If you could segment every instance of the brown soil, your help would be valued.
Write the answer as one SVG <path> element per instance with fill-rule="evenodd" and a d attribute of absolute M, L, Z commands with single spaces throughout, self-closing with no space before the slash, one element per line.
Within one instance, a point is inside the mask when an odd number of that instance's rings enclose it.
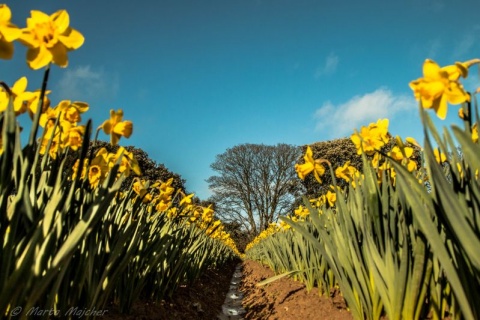
<path fill-rule="evenodd" d="M 241 289 L 244 293 L 243 305 L 247 312 L 244 319 L 267 320 L 308 320 L 313 319 L 336 320 L 349 320 L 353 319 L 351 313 L 347 311 L 344 299 L 336 292 L 332 292 L 332 297 L 319 296 L 319 291 L 316 287 L 308 293 L 304 285 L 286 277 L 282 278 L 262 287 L 257 287 L 256 284 L 261 281 L 275 275 L 269 268 L 263 266 L 257 262 L 248 260 L 243 262 L 243 277 Z"/>
<path fill-rule="evenodd" d="M 286 277 L 261 287 L 256 287 L 257 283 L 274 275 L 270 269 L 254 261 L 247 260 L 243 262 L 243 277 L 240 290 L 244 293 L 243 305 L 247 313 L 243 315 L 245 319 L 258 320 L 268 319 L 289 320 L 299 319 L 304 320 L 317 319 L 334 320 L 349 320 L 353 319 L 351 315 L 347 310 L 343 298 L 335 292 L 331 297 L 320 296 L 316 288 L 307 293 L 304 285 Z M 114 306 L 110 306 L 109 311 L 105 316 L 96 318 L 103 320 L 119 319 L 124 320 L 151 320 L 155 319 L 162 320 L 215 320 L 221 312 L 224 301 L 229 288 L 233 273 L 239 261 L 233 261 L 218 270 L 209 270 L 191 286 L 181 286 L 172 299 L 164 300 L 157 303 L 146 301 L 141 301 L 135 304 L 129 315 L 120 314 Z"/>
<path fill-rule="evenodd" d="M 222 306 L 225 300 L 235 268 L 242 261 L 236 260 L 228 263 L 219 269 L 212 270 L 208 270 L 194 283 L 190 286 L 184 285 L 179 288 L 171 299 L 162 300 L 159 302 L 140 301 L 134 305 L 129 315 L 120 314 L 117 309 L 113 306 L 109 308 L 109 312 L 103 317 L 98 317 L 99 320 L 112 320 L 114 319 L 127 320 L 211 320 L 216 319 L 222 310 Z"/>

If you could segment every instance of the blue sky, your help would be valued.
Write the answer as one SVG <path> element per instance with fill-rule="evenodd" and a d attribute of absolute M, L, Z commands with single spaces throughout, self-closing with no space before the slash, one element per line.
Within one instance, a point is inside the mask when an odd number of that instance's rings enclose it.
<path fill-rule="evenodd" d="M 443 65 L 480 57 L 480 24 L 478 17 L 480 2 L 476 0 L 357 1 L 267 0 L 221 0 L 95 1 L 91 0 L 49 1 L 5 1 L 12 11 L 14 23 L 24 28 L 30 10 L 35 9 L 49 14 L 64 8 L 70 13 L 70 25 L 84 34 L 85 42 L 81 48 L 69 54 L 70 65 L 65 70 L 53 65 L 49 86 L 53 105 L 64 99 L 85 101 L 91 105 L 88 114 L 96 127 L 108 118 L 110 109 L 124 109 L 125 119 L 134 122 L 134 133 L 130 139 L 122 139 L 119 144 L 140 147 L 156 161 L 163 164 L 187 180 L 186 188 L 204 200 L 210 195 L 205 179 L 212 175 L 210 164 L 226 149 L 242 143 L 289 144 L 300 145 L 349 136 L 353 129 L 385 117 L 390 118 L 390 131 L 393 135 L 410 136 L 423 141 L 417 106 L 407 83 L 421 76 L 423 60 L 430 58 Z M 29 91 L 40 87 L 42 72 L 29 70 L 25 62 L 25 48 L 16 43 L 13 61 L 0 61 L 1 79 L 11 84 L 23 74 L 29 78 Z M 469 91 L 479 86 L 477 69 L 471 69 L 471 74 L 464 84 Z M 456 106 L 451 106 L 446 120 L 441 125 L 456 123 Z M 107 140 L 107 136 L 101 134 L 100 139 Z"/>

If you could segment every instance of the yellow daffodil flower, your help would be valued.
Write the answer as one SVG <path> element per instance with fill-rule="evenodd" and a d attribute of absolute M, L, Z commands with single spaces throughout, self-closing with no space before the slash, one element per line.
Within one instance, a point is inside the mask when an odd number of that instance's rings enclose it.
<path fill-rule="evenodd" d="M 309 211 L 307 208 L 301 205 L 296 209 L 294 210 L 294 214 L 298 217 L 304 219 L 308 216 L 310 212 Z"/>
<path fill-rule="evenodd" d="M 70 100 L 62 100 L 58 105 L 56 109 L 58 114 L 62 114 L 61 119 L 67 121 L 75 125 L 81 121 L 81 114 L 89 110 L 89 106 L 87 103 L 78 101 L 71 102 Z"/>
<path fill-rule="evenodd" d="M 478 126 L 476 122 L 472 127 L 472 141 L 475 143 L 479 142 L 478 141 Z"/>
<path fill-rule="evenodd" d="M 10 100 L 9 94 L 0 86 L 0 112 L 4 112 L 7 108 Z"/>
<path fill-rule="evenodd" d="M 148 193 L 148 191 L 147 182 L 138 178 L 134 178 L 134 182 L 132 186 L 134 192 L 142 198 L 142 202 L 144 203 L 148 203 L 152 201 L 152 195 Z"/>
<path fill-rule="evenodd" d="M 34 93 L 26 91 L 28 81 L 26 77 L 22 77 L 18 79 L 10 89 L 12 94 L 14 111 L 16 115 L 22 114 L 27 111 L 30 105 L 36 98 Z M 5 92 L 3 88 L 0 88 L 0 112 L 5 111 L 7 108 L 9 101 L 9 96 L 7 92 Z"/>
<path fill-rule="evenodd" d="M 283 221 L 281 221 L 279 226 L 283 232 L 284 231 L 288 230 L 292 227 L 289 224 Z M 292 218 L 292 221 L 297 221 L 296 220 L 296 219 L 294 220 L 294 218 Z"/>
<path fill-rule="evenodd" d="M 107 159 L 108 159 L 108 153 L 105 148 L 101 148 L 97 153 L 95 157 L 92 161 L 89 168 L 88 177 L 91 187 L 95 188 L 101 183 L 102 183 L 109 171 L 109 167 Z"/>
<path fill-rule="evenodd" d="M 35 99 L 35 95 L 31 92 L 26 92 L 28 82 L 26 77 L 22 77 L 16 81 L 11 89 L 14 99 L 13 104 L 15 113 L 18 115 L 23 113 L 27 111 L 29 106 Z"/>
<path fill-rule="evenodd" d="M 356 188 L 358 181 L 358 185 L 360 185 L 362 184 L 362 180 L 364 180 L 364 175 L 360 173 L 361 172 L 357 170 L 356 172 L 355 170 L 354 178 L 351 182 L 352 187 L 355 188 Z"/>
<path fill-rule="evenodd" d="M 322 161 L 318 159 L 314 160 L 313 157 L 313 152 L 309 145 L 304 156 L 305 164 L 296 164 L 295 169 L 300 179 L 304 180 L 309 173 L 313 171 L 316 180 L 320 183 L 322 183 L 320 177 L 325 173 L 325 169 L 321 163 Z"/>
<path fill-rule="evenodd" d="M 422 148 L 418 142 L 413 138 L 412 137 L 408 137 L 404 140 L 406 140 L 406 142 L 419 148 L 419 149 L 423 149 Z"/>
<path fill-rule="evenodd" d="M 442 152 L 440 152 L 438 148 L 436 148 L 433 150 L 436 161 L 436 162 L 440 164 L 447 161 L 446 155 Z"/>
<path fill-rule="evenodd" d="M 62 147 L 66 148 L 69 147 L 73 150 L 78 150 L 82 146 L 84 133 L 85 133 L 85 126 L 76 126 L 64 120 L 61 125 L 63 131 L 62 136 L 62 143 L 63 143 Z"/>
<path fill-rule="evenodd" d="M 61 139 L 60 128 L 58 127 L 51 127 L 46 130 L 46 131 L 41 141 L 39 152 L 42 156 L 46 153 L 48 145 L 51 139 L 50 149 L 49 147 L 48 152 L 49 154 L 52 159 L 56 159 L 57 153 L 62 150 L 61 149 Z"/>
<path fill-rule="evenodd" d="M 132 152 L 128 152 L 124 147 L 120 147 L 115 154 L 110 154 L 108 160 L 110 168 L 113 168 L 119 158 L 121 157 L 121 160 L 118 172 L 119 175 L 124 173 L 126 177 L 130 176 L 132 171 L 137 175 L 141 175 L 141 171 L 138 162 L 135 158 Z"/>
<path fill-rule="evenodd" d="M 133 125 L 131 121 L 123 121 L 123 111 L 120 109 L 116 112 L 113 110 L 110 111 L 110 119 L 105 121 L 98 129 L 102 129 L 105 133 L 111 136 L 111 144 L 114 145 L 118 144 L 118 142 L 121 136 L 128 138 L 130 137 L 133 131 Z"/>
<path fill-rule="evenodd" d="M 370 123 L 368 127 L 362 126 L 360 132 L 361 133 L 355 133 L 351 135 L 351 139 L 355 146 L 359 155 L 362 153 L 362 149 L 368 155 L 374 154 L 376 150 L 380 150 L 389 140 L 390 136 L 388 132 L 389 119 L 380 119 L 375 123 Z"/>
<path fill-rule="evenodd" d="M 187 205 L 192 203 L 192 199 L 194 195 L 194 193 L 188 195 L 184 195 L 182 192 L 183 196 L 180 202 L 180 206 L 186 204 L 187 204 Z"/>
<path fill-rule="evenodd" d="M 11 11 L 9 7 L 5 4 L 0 4 L 0 59 L 11 59 L 13 55 L 14 51 L 14 47 L 13 42 L 19 38 L 21 34 L 21 30 L 15 25 L 11 23 Z"/>
<path fill-rule="evenodd" d="M 327 201 L 330 207 L 333 207 L 335 203 L 337 198 L 336 193 L 329 190 L 328 189 L 326 196 Z"/>
<path fill-rule="evenodd" d="M 202 207 L 202 221 L 209 222 L 213 219 L 214 215 L 214 211 L 211 207 L 211 205 L 207 206 L 209 207 Z"/>
<path fill-rule="evenodd" d="M 28 104 L 28 108 L 27 111 L 32 121 L 39 105 L 41 92 L 40 90 L 35 90 L 37 91 L 32 92 L 33 96 L 31 100 Z M 52 92 L 48 89 L 45 93 L 44 100 L 44 104 L 43 102 L 41 113 L 45 112 L 50 106 L 50 100 L 47 95 L 51 93 Z"/>
<path fill-rule="evenodd" d="M 92 188 L 95 188 L 102 182 L 103 178 L 102 172 L 99 166 L 95 165 L 91 165 L 89 169 L 89 170 L 88 178 Z"/>
<path fill-rule="evenodd" d="M 157 203 L 155 208 L 157 212 L 163 212 L 167 210 L 170 207 L 171 203 L 167 202 L 165 202 L 162 200 Z"/>
<path fill-rule="evenodd" d="M 171 178 L 166 182 L 161 182 L 160 187 L 159 185 L 158 189 L 160 192 L 158 198 L 165 202 L 169 202 L 172 198 L 172 194 L 173 194 L 175 190 L 171 185 L 173 181 L 173 178 Z"/>
<path fill-rule="evenodd" d="M 411 158 L 413 154 L 413 148 L 409 147 L 405 147 L 401 148 L 397 146 L 394 146 L 390 152 L 390 156 L 395 160 L 401 163 L 402 163 L 402 165 L 406 166 L 409 172 L 412 172 L 417 169 L 417 167 L 416 162 L 409 158 Z"/>
<path fill-rule="evenodd" d="M 56 109 L 54 108 L 49 107 L 40 115 L 39 124 L 40 126 L 45 128 L 53 127 L 55 124 L 58 114 Z"/>
<path fill-rule="evenodd" d="M 460 104 L 470 100 L 469 94 L 465 91 L 463 87 L 458 81 L 460 77 L 466 78 L 468 74 L 468 65 L 458 62 L 454 65 L 447 66 L 442 68 L 432 60 L 428 59 L 424 62 L 423 69 L 423 77 L 409 83 L 410 87 L 414 92 L 415 98 L 420 101 L 423 108 L 434 109 L 437 115 L 441 119 L 445 119 L 447 112 L 447 103 L 454 104 Z"/>
<path fill-rule="evenodd" d="M 80 163 L 79 159 L 77 159 L 73 166 L 72 170 L 73 170 L 72 176 L 72 180 L 76 179 L 77 176 Z M 84 159 L 84 164 L 82 168 L 82 172 L 80 176 L 80 179 L 84 179 L 86 176 L 87 169 L 88 165 L 88 159 Z"/>
<path fill-rule="evenodd" d="M 382 160 L 382 156 L 377 152 L 375 152 L 370 162 L 371 163 L 373 168 L 378 169 L 380 165 L 380 161 Z"/>
<path fill-rule="evenodd" d="M 464 177 L 464 175 L 462 167 L 460 163 L 456 163 L 457 169 L 459 173 L 460 179 L 463 179 Z"/>
<path fill-rule="evenodd" d="M 23 29 L 19 40 L 28 47 L 27 56 L 27 62 L 30 68 L 35 69 L 39 69 L 47 65 L 52 62 L 61 67 L 67 67 L 68 63 L 68 57 L 67 52 L 77 49 L 84 43 L 84 38 L 82 34 L 69 26 L 70 22 L 68 13 L 64 10 L 60 10 L 49 16 L 41 11 L 31 10 L 31 18 L 27 18 L 27 27 Z"/>
<path fill-rule="evenodd" d="M 335 170 L 335 173 L 336 177 L 343 179 L 347 182 L 351 181 L 356 171 L 356 168 L 350 165 L 350 161 L 347 161 L 343 166 L 339 167 Z"/>
<path fill-rule="evenodd" d="M 313 207 L 318 209 L 319 208 L 326 202 L 325 195 L 323 195 L 317 198 L 311 199 L 309 201 Z"/>

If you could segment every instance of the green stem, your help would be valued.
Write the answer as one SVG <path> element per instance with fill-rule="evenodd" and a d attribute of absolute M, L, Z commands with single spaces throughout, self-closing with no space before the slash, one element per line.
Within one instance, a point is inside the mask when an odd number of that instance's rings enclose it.
<path fill-rule="evenodd" d="M 0 86 L 2 86 L 8 94 L 10 97 L 12 94 L 12 92 L 10 88 L 5 82 L 1 81 L 0 82 Z"/>
<path fill-rule="evenodd" d="M 472 130 L 472 110 L 471 101 L 468 101 L 464 103 L 462 107 L 463 109 L 463 116 L 464 114 L 463 120 L 465 127 L 465 129 L 469 131 L 470 133 Z M 469 96 L 472 97 L 472 95 Z"/>
<path fill-rule="evenodd" d="M 34 116 L 32 127 L 29 140 L 29 145 L 33 145 L 35 141 L 38 132 L 39 120 L 43 109 L 44 101 L 50 70 L 50 65 L 52 64 L 48 64 L 45 70 L 39 101 L 36 112 Z"/>

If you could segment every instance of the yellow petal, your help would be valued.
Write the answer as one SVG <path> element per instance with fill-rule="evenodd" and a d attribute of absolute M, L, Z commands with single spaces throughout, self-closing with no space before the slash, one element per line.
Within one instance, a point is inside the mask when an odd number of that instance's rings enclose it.
<path fill-rule="evenodd" d="M 17 98 L 15 98 L 13 104 L 15 113 L 17 113 L 17 114 L 25 112 L 26 110 L 24 102 L 24 100 Z"/>
<path fill-rule="evenodd" d="M 112 133 L 111 131 L 110 140 L 111 145 L 117 145 L 119 140 L 120 140 L 121 135 L 117 134 L 113 132 Z"/>
<path fill-rule="evenodd" d="M 6 110 L 8 106 L 9 100 L 9 98 L 6 92 L 0 90 L 0 112 L 2 112 Z M 0 140 L 2 135 L 0 133 Z"/>
<path fill-rule="evenodd" d="M 75 101 L 71 104 L 81 113 L 86 113 L 84 112 L 88 111 L 89 107 L 88 103 L 83 102 L 79 101 Z"/>
<path fill-rule="evenodd" d="M 84 42 L 84 38 L 82 34 L 76 30 L 71 28 L 68 28 L 66 32 L 65 32 L 61 35 L 59 35 L 59 39 L 61 43 L 63 43 L 68 50 L 73 50 L 77 49 L 81 46 L 82 46 Z"/>
<path fill-rule="evenodd" d="M 405 141 L 406 140 L 409 143 L 419 147 L 419 144 L 418 143 L 414 138 L 410 137 L 406 137 Z"/>
<path fill-rule="evenodd" d="M 112 129 L 112 125 L 110 120 L 106 120 L 101 126 L 101 127 L 106 134 L 110 134 Z"/>
<path fill-rule="evenodd" d="M 4 40 L 0 38 L 0 58 L 3 59 L 8 60 L 12 58 L 13 56 L 14 51 L 14 47 L 13 43 L 5 41 L 2 41 Z"/>
<path fill-rule="evenodd" d="M 123 119 L 123 111 L 124 110 L 120 109 L 118 111 L 113 113 L 113 119 L 112 119 L 114 123 L 118 123 L 122 121 Z"/>
<path fill-rule="evenodd" d="M 412 156 L 414 150 L 412 150 L 414 149 L 410 147 L 406 147 L 404 149 L 405 155 L 408 159 L 409 158 Z"/>
<path fill-rule="evenodd" d="M 422 95 L 431 99 L 434 99 L 440 96 L 444 92 L 445 88 L 445 83 L 444 83 L 440 81 L 432 81 L 434 82 L 425 83 L 422 87 Z"/>
<path fill-rule="evenodd" d="M 417 169 L 417 165 L 416 165 L 415 161 L 411 160 L 410 159 L 407 165 L 407 170 L 410 172 L 412 172 Z"/>
<path fill-rule="evenodd" d="M 133 129 L 133 125 L 131 121 L 122 121 L 124 122 L 117 123 L 113 129 L 113 133 L 114 131 L 115 133 L 126 137 L 127 138 L 129 138 L 131 136 Z"/>
<path fill-rule="evenodd" d="M 463 74 L 464 70 L 459 68 L 457 65 L 449 65 L 451 66 L 446 66 L 442 68 L 441 67 L 441 72 L 445 72 L 446 74 L 446 78 L 447 78 L 451 81 L 457 81 L 462 74 Z"/>
<path fill-rule="evenodd" d="M 322 184 L 322 181 L 319 174 L 318 174 L 316 170 L 314 170 L 314 176 L 318 183 Z"/>
<path fill-rule="evenodd" d="M 418 79 L 413 81 L 412 80 L 409 84 L 409 86 L 414 92 L 415 94 L 422 81 L 420 80 L 422 79 Z"/>
<path fill-rule="evenodd" d="M 429 80 L 433 79 L 437 79 L 439 78 L 438 74 L 439 75 L 440 68 L 438 64 L 432 60 L 428 59 L 424 62 L 423 69 L 423 74 L 425 78 Z"/>
<path fill-rule="evenodd" d="M 300 179 L 304 180 L 307 175 L 312 171 L 313 171 L 314 167 L 312 163 L 310 162 L 308 162 L 304 164 L 296 164 L 295 167 L 297 173 Z"/>
<path fill-rule="evenodd" d="M 9 7 L 5 4 L 0 4 L 0 22 L 9 22 L 11 19 L 11 11 Z"/>
<path fill-rule="evenodd" d="M 57 107 L 59 111 L 63 111 L 68 108 L 71 104 L 71 101 L 69 100 L 63 100 L 61 101 L 60 101 Z"/>
<path fill-rule="evenodd" d="M 53 59 L 53 63 L 63 68 L 68 66 L 68 58 L 67 51 L 65 46 L 58 42 L 50 49 Z"/>
<path fill-rule="evenodd" d="M 403 158 L 403 153 L 402 155 L 400 148 L 398 146 L 394 146 L 396 147 L 393 147 L 390 153 L 390 156 L 394 159 L 398 161 L 401 161 Z"/>
<path fill-rule="evenodd" d="M 44 47 L 43 46 L 41 47 L 32 49 L 28 49 L 27 54 L 27 60 L 29 67 L 35 70 L 39 69 L 47 65 L 51 62 L 53 57 L 52 56 L 51 52 Z"/>
<path fill-rule="evenodd" d="M 8 42 L 11 42 L 19 38 L 22 32 L 20 29 L 13 24 L 9 23 L 2 25 L 0 25 L 0 39 L 3 35 L 4 40 Z"/>
<path fill-rule="evenodd" d="M 59 10 L 51 15 L 51 19 L 54 23 L 57 29 L 60 34 L 64 33 L 67 29 L 69 25 L 69 16 L 66 10 Z"/>
<path fill-rule="evenodd" d="M 306 163 L 308 162 L 312 163 L 314 162 L 313 158 L 313 154 L 312 150 L 309 145 L 304 156 L 304 159 Z"/>
<path fill-rule="evenodd" d="M 475 143 L 479 142 L 478 141 L 479 136 L 478 133 L 478 126 L 476 122 L 472 127 L 472 141 Z"/>
<path fill-rule="evenodd" d="M 19 41 L 26 46 L 30 48 L 35 48 L 39 47 L 39 43 L 36 39 L 34 35 L 26 30 L 23 30 L 19 38 Z"/>
<path fill-rule="evenodd" d="M 21 77 L 21 78 L 17 80 L 11 89 L 13 90 L 11 91 L 18 95 L 22 93 L 26 90 L 28 82 L 26 77 Z"/>
<path fill-rule="evenodd" d="M 432 106 L 432 107 L 435 111 L 438 117 L 443 120 L 446 118 L 447 111 L 448 107 L 447 103 L 447 99 L 446 95 L 442 95 L 441 97 L 433 101 Z"/>
<path fill-rule="evenodd" d="M 34 29 L 37 23 L 38 24 L 47 23 L 50 21 L 50 17 L 46 14 L 40 11 L 36 10 L 31 10 L 31 17 L 29 18 L 27 18 L 27 28 L 32 29 Z"/>
<path fill-rule="evenodd" d="M 451 82 L 449 87 L 445 93 L 447 97 L 448 102 L 452 104 L 460 104 L 464 102 L 469 101 L 469 95 L 465 92 L 463 88 L 459 83 L 455 82 Z"/>

